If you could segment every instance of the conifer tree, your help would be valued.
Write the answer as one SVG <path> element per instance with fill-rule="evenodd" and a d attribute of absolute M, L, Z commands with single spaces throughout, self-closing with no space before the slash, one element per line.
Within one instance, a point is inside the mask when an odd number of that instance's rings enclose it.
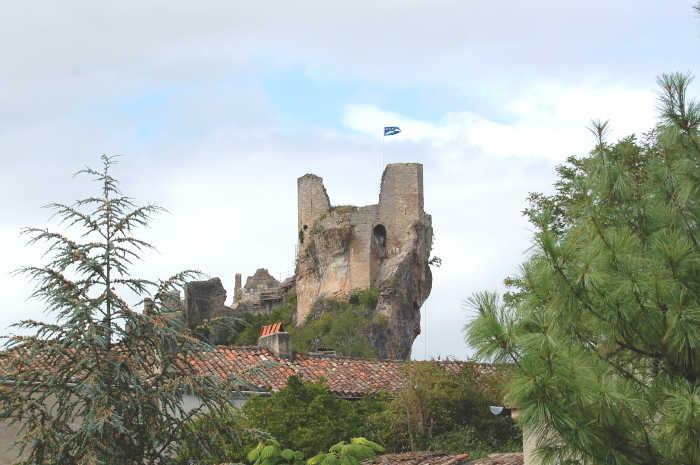
<path fill-rule="evenodd" d="M 165 280 L 155 281 L 138 278 L 130 275 L 130 267 L 151 245 L 133 235 L 136 229 L 145 226 L 162 209 L 153 205 L 137 206 L 131 198 L 123 195 L 110 171 L 116 161 L 114 157 L 102 156 L 102 169 L 86 168 L 78 173 L 93 177 L 100 187 L 99 194 L 69 205 L 55 203 L 48 206 L 66 225 L 66 234 L 38 228 L 24 229 L 30 244 L 46 244 L 47 264 L 22 268 L 19 272 L 31 278 L 36 286 L 32 296 L 43 302 L 54 322 L 24 321 L 17 324 L 21 334 L 10 337 L 0 358 L 4 388 L 0 388 L 0 417 L 21 427 L 17 442 L 25 464 L 170 464 L 177 445 L 190 430 L 181 425 L 203 410 L 218 411 L 227 406 L 228 387 L 213 379 L 196 374 L 186 362 L 211 348 L 190 335 L 179 321 L 166 315 L 172 294 L 197 273 L 190 271 L 180 272 Z M 188 411 L 182 402 L 188 396 L 199 398 L 201 406 Z M 139 310 L 145 302 L 146 311 Z"/>
<path fill-rule="evenodd" d="M 628 465 L 637 464 L 700 464 L 700 133 L 700 107 L 688 97 L 689 76 L 673 74 L 659 78 L 662 122 L 640 140 L 631 136 L 612 144 L 605 141 L 607 123 L 593 123 L 596 145 L 589 155 L 569 158 L 558 170 L 559 177 L 554 195 L 533 194 L 525 213 L 535 230 L 532 254 L 516 276 L 505 280 L 510 289 L 502 299 L 490 292 L 476 293 L 468 302 L 478 315 L 465 326 L 466 339 L 482 358 L 510 363 L 513 367 L 505 401 L 520 409 L 525 433 L 537 442 L 542 460 L 560 463 Z"/>

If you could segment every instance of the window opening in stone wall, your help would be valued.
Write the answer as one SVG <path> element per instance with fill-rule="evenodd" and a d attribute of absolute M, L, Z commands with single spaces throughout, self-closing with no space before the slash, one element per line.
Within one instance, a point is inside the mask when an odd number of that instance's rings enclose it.
<path fill-rule="evenodd" d="M 377 248 L 379 258 L 384 258 L 386 255 L 385 251 L 386 239 L 386 229 L 384 225 L 378 223 L 373 229 L 373 239 Z"/>

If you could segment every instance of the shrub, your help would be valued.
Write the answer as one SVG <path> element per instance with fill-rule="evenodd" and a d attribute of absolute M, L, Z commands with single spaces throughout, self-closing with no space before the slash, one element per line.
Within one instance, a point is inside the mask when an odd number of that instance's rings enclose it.
<path fill-rule="evenodd" d="M 377 452 L 383 452 L 384 448 L 379 444 L 362 437 L 353 438 L 349 444 L 343 441 L 336 444 L 330 448 L 328 453 L 321 453 L 313 457 L 307 461 L 307 465 L 360 465 L 360 461 L 369 460 L 375 457 Z"/>
<path fill-rule="evenodd" d="M 395 451 L 414 450 L 438 450 L 455 453 L 468 451 L 474 457 L 482 454 L 520 447 L 520 433 L 510 418 L 492 416 L 487 407 L 497 401 L 495 379 L 479 374 L 476 366 L 468 366 L 455 373 L 433 362 L 414 362 L 405 367 L 407 380 L 406 387 L 391 401 L 387 410 L 381 414 L 383 420 L 375 419 L 375 423 L 385 426 L 380 438 L 387 447 Z"/>
<path fill-rule="evenodd" d="M 332 394 L 324 383 L 303 382 L 299 377 L 294 376 L 289 378 L 287 387 L 267 397 L 254 397 L 244 405 L 243 410 L 248 426 L 265 431 L 278 440 L 282 447 L 298 449 L 308 456 L 327 450 L 342 437 L 368 436 L 376 439 L 376 429 L 368 419 L 385 408 L 385 402 L 377 398 L 369 398 L 353 401 L 341 399 Z"/>
<path fill-rule="evenodd" d="M 202 414 L 188 421 L 184 427 L 188 430 L 187 438 L 181 442 L 177 454 L 178 463 L 187 464 L 193 463 L 213 465 L 228 461 L 235 462 L 242 462 L 246 457 L 246 451 L 267 435 L 256 430 L 244 427 L 241 413 L 238 409 L 231 407 L 221 412 L 210 412 Z"/>
<path fill-rule="evenodd" d="M 293 346 L 302 351 L 313 351 L 320 347 L 330 348 L 343 355 L 355 357 L 375 358 L 379 355 L 372 342 L 377 337 L 385 332 L 387 320 L 375 312 L 379 296 L 379 289 L 370 288 L 365 290 L 358 290 L 351 295 L 348 301 L 327 300 L 323 302 L 323 310 L 311 315 L 302 327 L 293 329 L 291 333 Z"/>
<path fill-rule="evenodd" d="M 249 451 L 246 458 L 254 465 L 304 465 L 304 453 L 290 449 L 284 449 L 280 446 L 279 442 L 273 439 L 268 440 L 259 442 L 256 447 Z"/>
<path fill-rule="evenodd" d="M 293 326 L 293 316 L 296 309 L 297 296 L 292 296 L 286 301 L 278 305 L 274 306 L 269 314 L 244 314 L 241 318 L 243 321 L 241 331 L 231 333 L 231 337 L 226 342 L 227 345 L 235 345 L 240 346 L 251 345 L 255 345 L 259 336 L 260 330 L 263 326 L 271 324 L 280 321 L 289 331 Z"/>

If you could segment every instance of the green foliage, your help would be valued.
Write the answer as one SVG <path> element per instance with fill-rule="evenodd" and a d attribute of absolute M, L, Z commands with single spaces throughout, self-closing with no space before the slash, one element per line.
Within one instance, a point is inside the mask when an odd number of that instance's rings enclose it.
<path fill-rule="evenodd" d="M 379 444 L 362 437 L 354 437 L 349 444 L 344 441 L 334 444 L 326 453 L 320 453 L 305 461 L 303 452 L 290 449 L 283 449 L 279 442 L 273 439 L 269 439 L 259 442 L 256 447 L 250 450 L 247 455 L 247 460 L 253 465 L 360 465 L 361 461 L 374 458 L 377 452 L 383 452 L 384 448 Z"/>
<path fill-rule="evenodd" d="M 374 310 L 378 303 L 380 292 L 378 288 L 369 288 L 367 289 L 354 291 L 350 296 L 349 303 L 353 305 L 358 305 L 363 308 L 368 309 Z"/>
<path fill-rule="evenodd" d="M 353 401 L 341 399 L 332 394 L 324 384 L 303 382 L 297 377 L 290 377 L 286 388 L 272 394 L 268 397 L 254 397 L 244 405 L 243 411 L 249 426 L 265 431 L 270 434 L 280 442 L 281 446 L 300 450 L 308 456 L 326 450 L 341 437 L 363 436 L 376 437 L 372 424 L 367 420 L 373 415 L 383 410 L 385 404 L 381 399 L 369 398 Z"/>
<path fill-rule="evenodd" d="M 429 442 L 428 449 L 448 453 L 456 454 L 468 452 L 471 459 L 478 459 L 486 456 L 492 453 L 511 452 L 517 452 L 522 450 L 522 439 L 513 428 L 511 424 L 504 426 L 504 430 L 495 430 L 496 436 L 489 436 L 475 426 L 469 425 L 457 426 L 450 430 L 442 433 L 436 434 Z M 506 419 L 501 421 L 505 423 Z"/>
<path fill-rule="evenodd" d="M 195 463 L 205 465 L 217 465 L 223 462 L 243 462 L 246 458 L 246 451 L 251 448 L 265 436 L 265 434 L 253 429 L 246 428 L 240 411 L 233 406 L 225 410 L 216 412 L 205 412 L 190 420 L 182 426 L 188 430 L 188 434 L 180 444 L 177 453 L 177 461 L 182 464 Z"/>
<path fill-rule="evenodd" d="M 391 401 L 387 410 L 373 420 L 384 427 L 380 439 L 393 451 L 414 450 L 435 450 L 454 453 L 468 452 L 474 458 L 498 451 L 519 450 L 522 443 L 519 432 L 510 418 L 504 416 L 496 417 L 490 414 L 488 406 L 498 402 L 497 387 L 500 383 L 499 376 L 479 373 L 475 364 L 458 370 L 447 370 L 434 362 L 414 362 L 405 367 L 407 383 L 405 388 Z"/>
<path fill-rule="evenodd" d="M 304 465 L 304 453 L 290 449 L 283 449 L 278 441 L 269 438 L 268 440 L 259 442 L 256 447 L 250 450 L 247 455 L 247 459 L 253 465 Z"/>
<path fill-rule="evenodd" d="M 296 309 L 297 296 L 293 296 L 281 304 L 274 306 L 269 314 L 245 314 L 241 319 L 243 320 L 242 329 L 238 332 L 233 332 L 225 343 L 228 345 L 234 345 L 243 346 L 256 344 L 262 327 L 279 321 L 283 323 L 284 328 L 288 331 L 293 331 L 293 316 Z"/>
<path fill-rule="evenodd" d="M 16 325 L 25 335 L 10 336 L 2 354 L 3 376 L 14 385 L 0 394 L 0 417 L 21 426 L 16 442 L 25 455 L 19 464 L 93 464 L 134 465 L 171 463 L 175 445 L 188 435 L 182 426 L 187 417 L 205 409 L 216 412 L 228 405 L 227 387 L 212 379 L 196 376 L 179 357 L 193 357 L 210 347 L 190 336 L 177 320 L 162 316 L 162 297 L 170 295 L 196 274 L 190 271 L 181 272 L 164 281 L 152 281 L 131 276 L 129 268 L 150 245 L 134 236 L 134 230 L 147 224 L 161 209 L 154 205 L 137 206 L 119 191 L 118 181 L 109 174 L 115 158 L 102 156 L 102 170 L 86 169 L 79 172 L 93 177 L 100 187 L 97 195 L 67 205 L 56 203 L 48 206 L 66 226 L 65 234 L 37 228 L 24 229 L 30 244 L 47 243 L 47 264 L 20 269 L 37 285 L 32 296 L 44 303 L 55 322 L 24 321 Z M 185 412 L 183 401 L 188 394 L 201 398 L 202 406 Z M 147 297 L 156 299 L 153 312 L 140 313 L 135 310 Z"/>
<path fill-rule="evenodd" d="M 314 351 L 320 348 L 330 348 L 342 355 L 369 358 L 376 358 L 378 354 L 372 343 L 372 339 L 384 333 L 387 323 L 386 319 L 375 313 L 380 291 L 376 288 L 354 291 L 347 301 L 325 300 L 321 310 L 307 320 L 306 324 L 300 328 L 296 328 L 293 320 L 297 302 L 296 295 L 280 305 L 274 306 L 270 314 L 247 314 L 242 317 L 242 329 L 233 328 L 229 337 L 225 337 L 221 343 L 232 345 L 256 345 L 261 327 L 280 321 L 289 333 L 295 350 L 306 352 Z"/>
<path fill-rule="evenodd" d="M 501 375 L 480 372 L 475 364 L 460 370 L 454 365 L 450 371 L 433 362 L 416 362 L 406 367 L 408 380 L 407 387 L 391 400 L 384 396 L 370 397 L 359 400 L 344 400 L 333 395 L 324 384 L 303 382 L 297 377 L 289 378 L 287 387 L 267 397 L 255 397 L 244 404 L 242 418 L 233 410 L 223 415 L 202 415 L 190 425 L 199 434 L 192 434 L 192 442 L 183 444 L 180 459 L 195 459 L 204 463 L 213 463 L 217 460 L 241 461 L 241 451 L 257 443 L 261 433 L 277 440 L 278 453 L 285 448 L 300 450 L 306 457 L 317 454 L 315 462 L 327 460 L 327 464 L 353 462 L 350 458 L 342 459 L 341 454 L 352 453 L 358 459 L 368 452 L 357 445 L 378 449 L 368 439 L 359 439 L 333 446 L 339 437 L 365 437 L 380 441 L 392 452 L 412 450 L 436 450 L 455 453 L 469 452 L 473 458 L 497 451 L 519 450 L 522 442 L 520 435 L 509 416 L 493 417 L 488 410 L 489 405 L 497 402 Z M 204 444 L 215 452 L 213 456 L 197 449 Z M 215 431 L 227 431 L 233 433 L 231 438 Z M 328 450 L 336 456 L 319 452 Z"/>
<path fill-rule="evenodd" d="M 341 354 L 348 356 L 368 358 L 376 358 L 378 354 L 372 343 L 373 339 L 384 333 L 387 323 L 386 319 L 379 315 L 375 311 L 379 296 L 379 289 L 371 288 L 354 292 L 347 302 L 341 302 L 328 300 L 324 302 L 325 309 L 317 315 L 310 316 L 302 327 L 292 329 L 291 334 L 293 347 L 301 351 L 314 351 L 320 347 L 332 349 Z"/>
<path fill-rule="evenodd" d="M 523 427 L 538 433 L 541 456 L 561 463 L 634 464 L 700 464 L 700 245 L 700 135 L 700 107 L 686 97 L 690 78 L 676 73 L 659 78 L 662 123 L 640 140 L 631 136 L 611 145 L 604 140 L 608 123 L 593 123 L 597 144 L 588 156 L 572 157 L 558 169 L 559 177 L 554 195 L 532 194 L 526 215 L 535 229 L 533 254 L 516 276 L 507 280 L 510 290 L 501 302 L 494 293 L 476 294 L 469 302 L 478 316 L 465 326 L 467 340 L 483 358 L 510 362 L 515 367 L 506 393 L 509 404 L 520 407 Z"/>
<path fill-rule="evenodd" d="M 307 461 L 307 465 L 360 465 L 360 462 L 374 458 L 378 452 L 384 452 L 384 447 L 377 443 L 362 437 L 356 437 L 351 439 L 350 444 L 343 441 L 332 446 L 327 453 L 321 453 L 311 458 Z"/>

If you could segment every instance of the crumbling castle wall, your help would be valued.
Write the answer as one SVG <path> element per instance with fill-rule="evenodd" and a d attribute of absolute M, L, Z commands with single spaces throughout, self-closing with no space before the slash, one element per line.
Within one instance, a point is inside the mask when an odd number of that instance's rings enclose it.
<path fill-rule="evenodd" d="M 355 289 L 380 288 L 380 297 L 377 309 L 388 321 L 387 333 L 374 343 L 380 357 L 408 359 L 413 341 L 420 331 L 420 307 L 430 293 L 432 279 L 428 263 L 432 244 L 431 217 L 423 211 L 423 176 L 422 165 L 414 163 L 388 164 L 383 174 L 378 204 L 361 207 L 349 206 L 331 206 L 321 177 L 309 174 L 298 179 L 299 240 L 296 271 L 297 325 L 303 325 L 319 301 L 329 298 L 345 298 Z"/>
<path fill-rule="evenodd" d="M 241 287 L 241 276 L 239 272 L 235 276 L 234 297 L 232 308 L 237 311 L 242 312 L 262 313 L 271 311 L 272 306 L 281 302 L 286 295 L 286 291 L 282 288 L 282 284 L 269 273 L 267 269 L 259 267 L 253 275 L 247 277 L 245 286 Z"/>

